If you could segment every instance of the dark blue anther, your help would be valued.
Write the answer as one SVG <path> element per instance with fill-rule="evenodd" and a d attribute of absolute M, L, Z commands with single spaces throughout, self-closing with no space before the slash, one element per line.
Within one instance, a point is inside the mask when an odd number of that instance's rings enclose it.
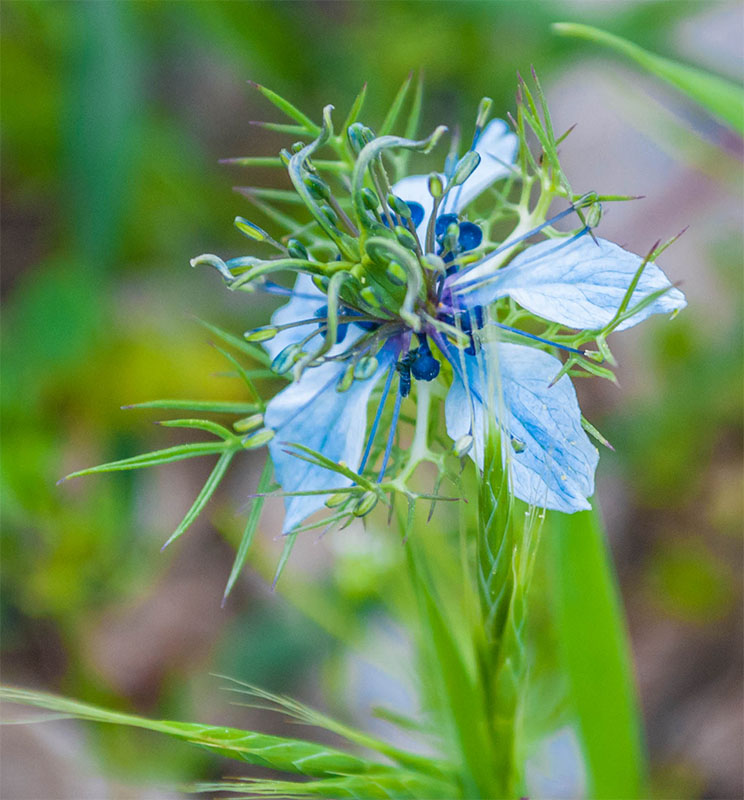
<path fill-rule="evenodd" d="M 422 335 L 420 347 L 417 350 L 413 361 L 411 365 L 411 374 L 416 380 L 430 381 L 435 379 L 439 373 L 440 369 L 440 363 L 431 354 L 428 342 L 426 338 Z"/>
<path fill-rule="evenodd" d="M 444 214 L 437 217 L 435 224 L 435 236 L 438 240 L 445 236 L 450 225 L 454 224 L 458 224 L 458 218 L 456 214 L 452 213 Z"/>
<path fill-rule="evenodd" d="M 464 221 L 460 223 L 459 230 L 458 242 L 461 252 L 467 252 L 476 248 L 481 244 L 483 237 L 483 233 L 479 226 L 469 221 Z"/>
<path fill-rule="evenodd" d="M 412 353 L 409 353 L 396 363 L 395 368 L 399 375 L 399 392 L 402 397 L 407 397 L 410 392 L 411 386 L 411 370 L 410 366 Z"/>
<path fill-rule="evenodd" d="M 411 212 L 411 217 L 413 225 L 417 228 L 420 225 L 424 218 L 424 209 L 422 205 L 416 202 L 407 201 L 408 206 Z"/>
<path fill-rule="evenodd" d="M 328 306 L 324 305 L 314 311 L 314 316 L 319 319 L 319 327 L 323 328 L 327 324 Z M 342 323 L 337 326 L 336 344 L 343 342 L 347 334 L 348 328 L 348 323 Z M 320 334 L 324 340 L 327 334 L 327 330 L 321 330 Z M 345 314 L 345 310 L 341 309 L 340 313 Z"/>

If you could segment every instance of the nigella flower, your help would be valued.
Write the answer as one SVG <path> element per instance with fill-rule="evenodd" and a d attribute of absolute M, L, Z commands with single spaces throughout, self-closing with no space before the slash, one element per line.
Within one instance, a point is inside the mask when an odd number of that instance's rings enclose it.
<path fill-rule="evenodd" d="M 470 149 L 459 159 L 451 152 L 442 172 L 405 176 L 390 186 L 384 156 L 397 148 L 429 151 L 444 129 L 421 141 L 379 135 L 357 122 L 346 130 L 353 161 L 346 166 L 349 200 L 339 201 L 313 162 L 316 151 L 331 139 L 330 110 L 315 141 L 283 155 L 295 188 L 312 215 L 318 236 L 306 246 L 295 237 L 284 246 L 244 220 L 240 228 L 253 237 L 269 241 L 284 252 L 277 260 L 235 259 L 226 263 L 210 255 L 201 258 L 218 267 L 233 288 L 260 286 L 269 291 L 289 294 L 289 301 L 273 314 L 271 325 L 248 334 L 263 340 L 276 372 L 294 376 L 291 384 L 269 401 L 263 423 L 276 434 L 268 444 L 277 480 L 286 495 L 285 532 L 290 532 L 341 492 L 341 503 L 354 499 L 353 513 L 365 513 L 376 499 L 368 487 L 400 491 L 420 460 L 437 461 L 428 443 L 432 381 L 443 387 L 432 392 L 443 399 L 443 422 L 457 452 L 482 465 L 488 430 L 498 430 L 512 493 L 529 504 L 569 512 L 588 508 L 599 454 L 587 434 L 570 376 L 571 368 L 601 374 L 606 334 L 632 326 L 652 314 L 676 312 L 686 301 L 651 258 L 644 259 L 594 235 L 586 221 L 574 235 L 560 235 L 550 223 L 518 211 L 536 226 L 517 230 L 501 244 L 491 241 L 490 213 L 484 225 L 472 207 L 496 181 L 523 179 L 514 163 L 521 142 L 500 119 L 485 126 L 483 105 Z M 395 444 L 403 403 L 409 395 L 418 401 L 416 428 L 410 452 Z M 285 269 L 300 272 L 291 291 L 266 281 L 267 274 Z M 597 208 L 596 195 L 571 203 L 559 218 Z M 504 193 L 490 195 L 490 205 L 508 209 Z M 600 345 L 599 353 L 585 349 L 590 340 Z M 541 232 L 550 237 L 527 246 Z"/>

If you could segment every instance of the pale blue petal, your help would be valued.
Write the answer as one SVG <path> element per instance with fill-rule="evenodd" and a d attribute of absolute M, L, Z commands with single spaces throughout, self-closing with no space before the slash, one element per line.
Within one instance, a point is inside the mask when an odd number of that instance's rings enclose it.
<path fill-rule="evenodd" d="M 579 739 L 574 728 L 565 726 L 540 741 L 535 750 L 526 761 L 526 779 L 528 796 L 539 800 L 580 800 L 587 796 L 587 782 L 586 769 Z"/>
<path fill-rule="evenodd" d="M 358 469 L 365 440 L 368 401 L 376 383 L 389 367 L 395 357 L 393 350 L 384 348 L 378 355 L 379 367 L 373 377 L 367 380 L 354 382 L 348 391 L 342 393 L 336 392 L 336 386 L 347 365 L 343 362 L 329 362 L 320 366 L 306 369 L 299 381 L 292 384 L 275 396 L 268 405 L 265 416 L 265 425 L 277 433 L 268 445 L 277 480 L 284 491 L 297 491 L 339 488 L 351 485 L 351 481 L 332 471 L 309 463 L 284 452 L 287 443 L 298 443 L 317 451 L 336 462 L 343 461 L 353 470 Z M 311 514 L 323 507 L 328 495 L 285 497 L 286 513 L 283 532 L 289 532 Z"/>
<path fill-rule="evenodd" d="M 509 131 L 508 126 L 503 120 L 494 119 L 483 130 L 474 149 L 481 155 L 481 162 L 464 184 L 451 192 L 440 209 L 440 214 L 454 210 L 458 213 L 480 194 L 497 180 L 509 174 L 518 149 L 518 137 Z M 419 203 L 424 208 L 424 217 L 417 229 L 419 240 L 424 243 L 429 218 L 433 209 L 433 200 L 428 189 L 428 175 L 412 175 L 399 180 L 392 188 L 392 192 L 406 201 Z M 440 175 L 444 185 L 446 181 L 445 175 Z"/>
<path fill-rule="evenodd" d="M 280 325 L 314 318 L 317 310 L 327 305 L 327 296 L 316 288 L 310 275 L 299 273 L 289 301 L 274 312 L 271 318 L 271 325 Z M 319 327 L 319 323 L 315 323 L 288 328 L 277 333 L 273 338 L 262 343 L 273 359 L 284 349 L 302 340 Z M 355 342 L 363 332 L 359 326 L 353 324 L 348 326 L 348 331 L 342 342 L 330 349 L 329 354 L 333 355 L 347 348 Z M 308 343 L 308 349 L 318 348 L 323 343 L 319 335 Z"/>
<path fill-rule="evenodd" d="M 500 119 L 494 119 L 483 130 L 474 149 L 481 157 L 480 163 L 464 184 L 452 193 L 454 199 L 449 199 L 445 205 L 445 210 L 449 211 L 453 210 L 458 213 L 496 181 L 509 175 L 518 149 L 518 138 L 509 128 L 506 122 Z"/>
<path fill-rule="evenodd" d="M 546 240 L 530 247 L 516 256 L 510 264 L 494 273 L 490 281 L 480 288 L 469 290 L 463 286 L 474 279 L 475 271 L 459 280 L 463 287 L 459 296 L 469 305 L 486 305 L 503 296 L 510 296 L 526 309 L 540 317 L 576 329 L 599 329 L 606 325 L 614 316 L 643 259 L 606 240 L 598 239 L 596 244 L 589 233 L 567 240 Z M 683 293 L 674 287 L 667 292 L 629 319 L 620 324 L 616 330 L 628 328 L 656 313 L 670 313 L 686 307 Z M 651 261 L 646 266 L 630 301 L 630 307 L 654 292 L 672 286 L 663 271 Z M 488 258 L 476 270 L 481 278 L 487 270 Z M 458 280 L 452 282 L 453 291 L 457 291 Z"/>
<path fill-rule="evenodd" d="M 542 351 L 519 345 L 492 342 L 483 345 L 480 356 L 468 356 L 452 348 L 446 352 L 453 366 L 453 382 L 445 402 L 445 415 L 448 434 L 454 441 L 471 432 L 475 440 L 471 456 L 482 466 L 484 441 L 484 405 L 500 422 L 504 455 L 509 460 L 512 491 L 519 498 L 534 505 L 571 513 L 591 507 L 587 500 L 594 492 L 594 476 L 599 454 L 581 427 L 581 413 L 573 386 L 569 378 L 564 375 L 553 387 L 549 385 L 561 368 L 561 361 Z M 467 374 L 468 388 L 462 382 Z M 512 445 L 512 438 L 517 445 L 517 450 Z"/>
<path fill-rule="evenodd" d="M 274 312 L 271 318 L 271 325 L 281 325 L 313 318 L 317 310 L 327 304 L 326 296 L 316 288 L 310 276 L 301 272 L 296 279 L 292 294 L 289 301 Z M 290 328 L 280 332 L 273 338 L 262 343 L 273 359 L 289 345 L 299 342 L 311 332 L 313 326 L 309 325 Z"/>
<path fill-rule="evenodd" d="M 392 193 L 408 202 L 415 202 L 421 205 L 424 211 L 423 219 L 416 229 L 419 240 L 423 245 L 425 241 L 428 222 L 433 209 L 433 199 L 428 189 L 428 183 L 429 175 L 412 175 L 403 178 L 395 183 L 392 188 Z M 440 175 L 444 184 L 446 180 L 444 176 Z"/>

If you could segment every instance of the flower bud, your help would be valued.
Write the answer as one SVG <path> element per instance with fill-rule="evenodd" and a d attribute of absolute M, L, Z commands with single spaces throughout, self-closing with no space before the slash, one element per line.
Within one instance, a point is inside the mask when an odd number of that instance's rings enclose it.
<path fill-rule="evenodd" d="M 327 204 L 322 204 L 320 210 L 332 226 L 336 227 L 338 222 L 338 217 L 335 211 Z"/>
<path fill-rule="evenodd" d="M 480 134 L 488 118 L 493 101 L 490 97 L 483 97 L 479 104 L 476 122 L 476 135 Z"/>
<path fill-rule="evenodd" d="M 243 439 L 243 447 L 246 449 L 252 449 L 260 447 L 266 444 L 274 438 L 275 434 L 274 430 L 267 428 L 263 428 L 254 434 Z"/>
<path fill-rule="evenodd" d="M 467 434 L 457 440 L 454 445 L 453 450 L 456 456 L 462 457 L 468 454 L 474 443 L 473 435 Z"/>

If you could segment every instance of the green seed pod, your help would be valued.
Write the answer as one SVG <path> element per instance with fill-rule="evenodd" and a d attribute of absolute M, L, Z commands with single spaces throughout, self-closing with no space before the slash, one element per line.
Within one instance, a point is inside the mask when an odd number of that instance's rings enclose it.
<path fill-rule="evenodd" d="M 244 333 L 244 340 L 251 342 L 258 342 L 267 341 L 273 338 L 278 332 L 276 328 L 271 326 L 267 326 L 248 331 Z"/>
<path fill-rule="evenodd" d="M 375 356 L 364 356 L 358 361 L 354 370 L 354 377 L 359 380 L 365 380 L 371 378 L 378 368 L 379 362 Z"/>
<path fill-rule="evenodd" d="M 432 197 L 436 199 L 442 196 L 444 189 L 441 177 L 436 173 L 431 173 L 428 178 L 428 189 Z"/>
<path fill-rule="evenodd" d="M 372 510 L 376 505 L 379 499 L 376 493 L 369 491 L 364 493 L 354 508 L 353 511 L 354 516 L 360 517 L 364 516 Z"/>
<path fill-rule="evenodd" d="M 472 435 L 468 434 L 458 439 L 454 445 L 453 450 L 456 456 L 461 457 L 467 455 L 473 446 L 474 440 Z"/>
<path fill-rule="evenodd" d="M 405 285 L 407 282 L 407 273 L 403 266 L 396 261 L 390 261 L 387 268 L 387 276 L 392 283 L 396 285 Z"/>
<path fill-rule="evenodd" d="M 343 375 L 336 385 L 336 392 L 342 393 L 348 390 L 352 385 L 354 378 L 354 364 L 350 364 L 345 370 Z"/>
<path fill-rule="evenodd" d="M 238 215 L 234 220 L 234 224 L 241 233 L 254 240 L 259 241 L 265 241 L 271 238 L 268 233 L 258 226 Z"/>
<path fill-rule="evenodd" d="M 405 247 L 412 250 L 416 250 L 417 244 L 416 240 L 412 233 L 408 229 L 401 226 L 395 226 L 394 231 L 397 239 L 400 244 Z"/>
<path fill-rule="evenodd" d="M 268 428 L 264 428 L 254 434 L 243 439 L 243 447 L 246 449 L 254 449 L 263 446 L 273 439 L 275 435 L 275 431 Z"/>
<path fill-rule="evenodd" d="M 259 427 L 263 424 L 263 415 L 259 413 L 240 419 L 233 423 L 233 429 L 239 433 L 247 433 Z"/>
<path fill-rule="evenodd" d="M 481 160 L 480 154 L 473 150 L 469 151 L 457 162 L 452 179 L 452 184 L 455 186 L 460 185 L 466 181 L 478 166 Z"/>
<path fill-rule="evenodd" d="M 376 211 L 380 205 L 380 201 L 378 195 L 372 190 L 364 186 L 361 191 L 363 204 L 369 211 Z"/>
<path fill-rule="evenodd" d="M 310 258 L 307 250 L 303 243 L 296 239 L 293 238 L 288 241 L 287 246 L 289 255 L 293 258 L 307 260 Z"/>
<path fill-rule="evenodd" d="M 325 506 L 329 508 L 334 508 L 342 505 L 349 499 L 350 493 L 348 492 L 340 492 L 332 495 L 325 501 Z"/>

